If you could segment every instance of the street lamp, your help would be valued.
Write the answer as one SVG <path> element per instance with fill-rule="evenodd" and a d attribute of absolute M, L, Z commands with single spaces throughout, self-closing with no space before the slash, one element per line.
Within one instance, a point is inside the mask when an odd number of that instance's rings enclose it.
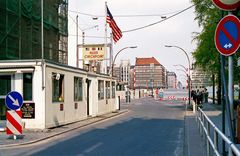
<path fill-rule="evenodd" d="M 177 64 L 172 66 L 177 66 L 181 67 L 185 69 L 185 71 L 188 71 L 188 69 L 184 66 L 180 64 Z"/>
<path fill-rule="evenodd" d="M 175 47 L 173 48 L 177 48 L 184 52 L 184 53 L 186 56 L 188 60 L 188 67 L 189 65 L 188 72 L 188 84 L 189 98 L 189 102 L 188 100 L 190 106 L 191 93 L 191 89 L 190 91 L 191 87 L 190 72 L 190 60 L 188 55 L 186 51 L 182 48 L 178 46 L 172 45 L 174 46 L 169 45 L 165 45 L 165 47 L 170 48 Z"/>
<path fill-rule="evenodd" d="M 121 52 L 126 49 L 130 48 L 133 49 L 138 47 L 136 46 L 131 46 L 129 47 L 125 47 L 118 51 L 114 57 L 112 65 L 112 68 L 111 75 L 113 75 L 113 70 L 116 58 L 119 54 Z"/>

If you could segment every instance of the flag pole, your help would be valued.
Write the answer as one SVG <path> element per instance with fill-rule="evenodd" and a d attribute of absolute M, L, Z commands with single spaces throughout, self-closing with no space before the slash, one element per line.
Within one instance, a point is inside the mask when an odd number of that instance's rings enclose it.
<path fill-rule="evenodd" d="M 113 65 L 114 67 L 113 62 L 113 35 L 111 32 L 110 37 L 110 68 L 109 73 L 112 77 L 113 75 Z"/>
<path fill-rule="evenodd" d="M 104 50 L 105 56 L 105 68 L 102 68 L 105 70 L 103 71 L 106 75 L 107 73 L 107 3 L 105 0 L 105 46 Z M 103 61 L 103 65 L 104 67 L 104 63 Z"/>

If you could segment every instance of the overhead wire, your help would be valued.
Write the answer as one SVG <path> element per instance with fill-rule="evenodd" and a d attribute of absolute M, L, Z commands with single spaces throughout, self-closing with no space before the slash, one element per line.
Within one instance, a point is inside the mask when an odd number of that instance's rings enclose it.
<path fill-rule="evenodd" d="M 155 22 L 147 25 L 132 29 L 128 30 L 122 31 L 122 33 L 126 33 L 135 31 L 150 27 L 163 22 L 176 16 L 190 9 L 195 6 L 195 5 L 196 4 L 192 5 L 184 9 L 177 12 L 170 16 L 160 20 L 160 21 Z M 155 16 L 157 15 L 153 15 L 154 14 L 150 15 L 120 15 L 116 16 L 116 15 L 113 17 L 132 17 L 147 16 Z M 69 10 L 70 12 L 74 12 L 80 14 L 93 17 L 105 17 L 103 16 L 102 16 L 91 14 L 84 13 L 76 11 L 73 11 Z M 159 15 L 158 16 L 169 15 L 167 14 L 172 14 L 173 12 L 172 13 L 168 13 Z M 76 23 L 74 19 L 70 16 L 75 23 Z M 83 30 L 80 27 L 78 28 L 81 30 Z"/>
<path fill-rule="evenodd" d="M 122 33 L 126 33 L 139 30 L 152 26 L 160 23 L 176 16 L 186 11 L 195 6 L 196 5 L 192 5 L 188 7 L 170 16 L 166 18 L 156 22 L 143 26 L 136 28 L 130 30 L 122 31 Z"/>
<path fill-rule="evenodd" d="M 180 11 L 180 10 L 176 11 L 160 14 L 137 14 L 133 15 L 135 14 L 131 15 L 114 15 L 114 17 L 142 17 L 157 16 L 163 16 L 171 14 L 173 14 Z M 69 12 L 71 12 L 87 16 L 94 17 L 106 17 L 103 15 L 98 15 L 85 13 L 76 11 L 69 10 Z"/>

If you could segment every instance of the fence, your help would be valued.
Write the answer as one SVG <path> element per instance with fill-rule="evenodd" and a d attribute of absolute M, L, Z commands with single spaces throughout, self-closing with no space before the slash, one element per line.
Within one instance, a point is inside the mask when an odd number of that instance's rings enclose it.
<path fill-rule="evenodd" d="M 233 154 L 239 156 L 240 156 L 240 152 L 239 150 L 232 141 L 220 131 L 217 127 L 208 117 L 202 110 L 201 108 L 198 108 L 198 112 L 196 116 L 197 121 L 199 130 L 201 135 L 205 140 L 206 141 L 207 155 L 210 156 L 211 150 L 211 146 L 212 148 L 212 150 L 215 155 L 220 156 L 221 154 L 219 147 L 219 138 L 225 142 L 225 146 L 227 147 L 228 151 L 228 156 L 232 156 Z M 213 132 L 213 136 L 212 137 L 211 132 Z"/>

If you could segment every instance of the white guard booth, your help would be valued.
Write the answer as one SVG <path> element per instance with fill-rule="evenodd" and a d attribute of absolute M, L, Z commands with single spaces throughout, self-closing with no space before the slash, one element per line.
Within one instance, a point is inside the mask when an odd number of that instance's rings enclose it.
<path fill-rule="evenodd" d="M 22 108 L 24 125 L 26 129 L 44 129 L 58 126 L 82 120 L 91 117 L 112 112 L 118 109 L 118 103 L 116 103 L 116 80 L 107 75 L 91 73 L 81 69 L 69 66 L 46 61 L 42 62 L 41 60 L 19 60 L 19 62 L 15 61 L 0 61 L 0 81 L 2 88 L 0 91 L 0 120 L 5 120 L 7 109 L 4 102 L 6 94 L 11 91 L 17 91 L 23 95 L 24 102 Z"/>

